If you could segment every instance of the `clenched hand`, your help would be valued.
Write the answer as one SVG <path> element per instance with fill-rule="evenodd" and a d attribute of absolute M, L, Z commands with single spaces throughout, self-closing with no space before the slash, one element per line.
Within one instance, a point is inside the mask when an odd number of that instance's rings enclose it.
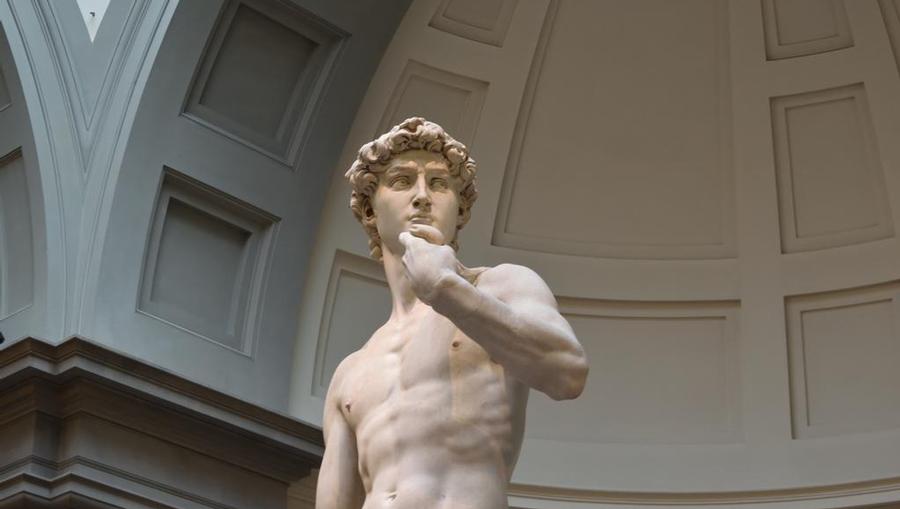
<path fill-rule="evenodd" d="M 429 225 L 415 224 L 410 226 L 409 231 L 400 233 L 399 240 L 406 249 L 402 259 L 407 276 L 410 280 L 413 291 L 420 300 L 429 305 L 433 305 L 434 301 L 439 295 L 442 285 L 465 268 L 457 260 L 453 249 L 445 243 L 444 235 L 437 229 Z"/>

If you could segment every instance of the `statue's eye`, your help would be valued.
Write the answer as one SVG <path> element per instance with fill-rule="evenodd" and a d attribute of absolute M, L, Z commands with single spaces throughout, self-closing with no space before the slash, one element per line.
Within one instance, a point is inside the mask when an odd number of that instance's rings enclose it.
<path fill-rule="evenodd" d="M 435 189 L 446 189 L 450 186 L 447 180 L 442 178 L 435 178 L 431 180 L 431 187 Z"/>
<path fill-rule="evenodd" d="M 389 182 L 390 187 L 395 188 L 400 188 L 405 187 L 409 185 L 409 178 L 406 176 L 399 176 L 391 179 Z"/>

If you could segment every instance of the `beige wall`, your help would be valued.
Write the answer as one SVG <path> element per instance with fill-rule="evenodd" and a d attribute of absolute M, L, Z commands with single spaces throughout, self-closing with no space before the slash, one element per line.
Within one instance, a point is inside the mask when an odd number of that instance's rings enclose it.
<path fill-rule="evenodd" d="M 357 115 L 327 197 L 304 297 L 291 398 L 294 415 L 319 423 L 323 393 L 335 365 L 386 318 L 389 305 L 379 265 L 367 259 L 366 237 L 348 212 L 349 189 L 340 177 L 360 145 L 403 118 L 417 113 L 440 123 L 469 145 L 479 166 L 480 198 L 461 240 L 461 260 L 469 266 L 512 262 L 531 266 L 545 277 L 588 351 L 593 371 L 582 399 L 559 404 L 535 393 L 530 404 L 527 438 L 514 480 L 512 504 L 527 507 L 626 507 L 673 503 L 730 507 L 753 501 L 776 507 L 841 507 L 900 501 L 900 247 L 895 232 L 900 220 L 900 2 L 868 0 L 514 1 L 420 0 L 413 3 L 386 54 Z M 352 308 L 359 321 L 340 320 Z"/>

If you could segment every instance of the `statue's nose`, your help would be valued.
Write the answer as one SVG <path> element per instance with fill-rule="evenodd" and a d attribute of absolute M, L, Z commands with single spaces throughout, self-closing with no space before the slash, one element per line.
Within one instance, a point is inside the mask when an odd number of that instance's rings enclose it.
<path fill-rule="evenodd" d="M 414 197 L 413 204 L 414 208 L 426 208 L 431 206 L 431 202 L 426 185 L 424 184 L 424 180 L 420 179 L 416 186 L 416 193 Z"/>

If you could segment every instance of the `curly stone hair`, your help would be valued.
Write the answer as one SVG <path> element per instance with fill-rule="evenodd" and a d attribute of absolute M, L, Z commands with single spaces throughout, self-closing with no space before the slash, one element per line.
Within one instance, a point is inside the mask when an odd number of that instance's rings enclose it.
<path fill-rule="evenodd" d="M 464 145 L 447 134 L 442 127 L 421 117 L 413 117 L 407 119 L 373 141 L 362 146 L 355 161 L 345 175 L 352 187 L 350 207 L 355 217 L 359 220 L 369 237 L 370 256 L 378 261 L 382 259 L 381 239 L 377 230 L 375 216 L 371 203 L 378 185 L 379 175 L 386 170 L 386 165 L 393 157 L 406 151 L 419 149 L 440 154 L 448 161 L 450 175 L 459 179 L 459 212 L 460 218 L 457 225 L 459 231 L 470 219 L 472 206 L 477 198 L 477 190 L 475 184 L 477 168 L 475 162 L 469 155 L 468 150 Z M 460 249 L 455 237 L 448 244 L 456 250 Z"/>

